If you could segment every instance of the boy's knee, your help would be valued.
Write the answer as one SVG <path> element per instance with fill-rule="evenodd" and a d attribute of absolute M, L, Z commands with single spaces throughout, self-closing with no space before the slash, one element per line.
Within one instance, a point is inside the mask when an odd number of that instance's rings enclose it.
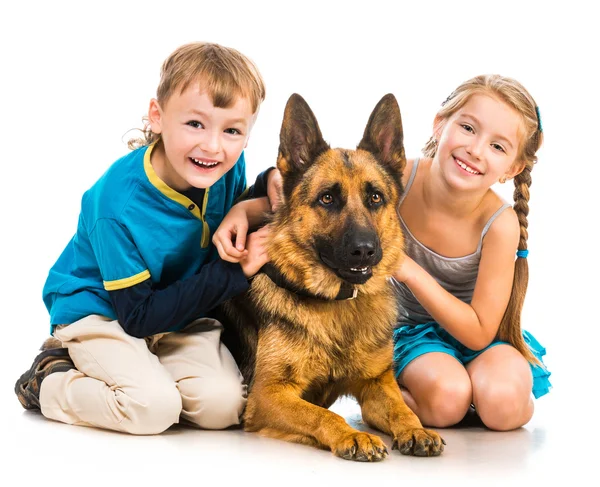
<path fill-rule="evenodd" d="M 186 419 L 205 429 L 223 429 L 240 423 L 240 418 L 246 404 L 247 388 L 237 377 L 220 377 L 208 378 L 192 378 L 178 382 L 183 400 L 183 414 Z"/>
<path fill-rule="evenodd" d="M 178 421 L 182 410 L 182 400 L 176 385 L 172 383 L 161 387 L 152 386 L 138 389 L 134 392 L 127 395 L 126 399 L 122 398 L 120 402 L 124 405 L 123 412 L 124 416 L 121 422 L 122 429 L 130 434 L 143 435 L 160 434 Z"/>

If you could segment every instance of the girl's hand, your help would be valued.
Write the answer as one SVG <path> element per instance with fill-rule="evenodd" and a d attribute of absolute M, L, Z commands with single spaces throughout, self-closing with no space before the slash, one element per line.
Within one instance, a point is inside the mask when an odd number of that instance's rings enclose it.
<path fill-rule="evenodd" d="M 247 240 L 247 255 L 239 262 L 246 277 L 249 278 L 254 275 L 270 260 L 266 248 L 266 244 L 270 229 L 268 225 L 263 227 L 259 230 L 248 235 Z"/>
<path fill-rule="evenodd" d="M 415 275 L 415 273 L 417 266 L 416 262 L 408 256 L 404 256 L 400 266 L 398 268 L 394 273 L 393 276 L 397 281 L 401 282 L 405 282 Z"/>
<path fill-rule="evenodd" d="M 219 255 L 223 260 L 234 263 L 240 262 L 241 259 L 247 257 L 248 253 L 246 249 L 246 240 L 249 224 L 247 213 L 243 204 L 237 204 L 232 207 L 221 223 L 213 236 L 212 241 L 218 251 Z"/>
<path fill-rule="evenodd" d="M 267 182 L 267 194 L 272 211 L 275 211 L 281 202 L 282 196 L 282 178 L 279 170 L 276 168 L 269 172 Z"/>

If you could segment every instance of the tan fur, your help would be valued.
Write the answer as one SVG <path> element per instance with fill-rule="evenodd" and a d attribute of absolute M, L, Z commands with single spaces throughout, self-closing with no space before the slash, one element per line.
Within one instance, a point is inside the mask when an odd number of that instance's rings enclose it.
<path fill-rule="evenodd" d="M 288 102 L 283 121 L 278 165 L 284 181 L 284 201 L 274 216 L 268 249 L 273 264 L 288 282 L 313 294 L 334 298 L 345 280 L 323 260 L 321 252 L 334 245 L 338 252 L 345 242 L 364 231 L 375 238 L 382 251 L 380 260 L 371 266 L 373 275 L 365 282 L 354 284 L 359 293 L 355 299 L 340 301 L 305 297 L 278 286 L 264 274 L 256 275 L 247 294 L 224 305 L 225 341 L 237 360 L 250 388 L 244 419 L 245 430 L 327 449 L 344 458 L 363 461 L 379 461 L 388 454 L 380 437 L 354 430 L 339 416 L 328 409 L 341 394 L 357 397 L 365 422 L 393 437 L 393 446 L 405 454 L 434 457 L 443 451 L 443 441 L 437 433 L 423 428 L 416 416 L 405 404 L 392 371 L 392 327 L 397 315 L 396 302 L 389 279 L 403 257 L 403 241 L 397 208 L 402 189 L 401 174 L 405 163 L 400 115 L 395 99 L 390 94 L 383 98 L 374 111 L 357 150 L 332 149 L 323 141 L 315 117 L 302 98 L 294 94 Z M 336 207 L 319 204 L 323 192 L 334 194 Z"/>

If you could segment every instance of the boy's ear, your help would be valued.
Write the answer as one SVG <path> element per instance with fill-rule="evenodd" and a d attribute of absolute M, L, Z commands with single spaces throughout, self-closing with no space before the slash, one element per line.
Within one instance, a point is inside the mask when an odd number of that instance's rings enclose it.
<path fill-rule="evenodd" d="M 155 98 L 151 99 L 148 111 L 148 118 L 152 132 L 158 134 L 162 133 L 162 112 L 159 103 Z"/>

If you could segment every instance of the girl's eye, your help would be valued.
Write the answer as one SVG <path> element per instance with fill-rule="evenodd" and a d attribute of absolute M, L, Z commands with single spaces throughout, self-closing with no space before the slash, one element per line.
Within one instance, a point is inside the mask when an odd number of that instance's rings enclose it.
<path fill-rule="evenodd" d="M 334 200 L 332 195 L 330 193 L 326 193 L 322 195 L 319 200 L 322 204 L 327 206 L 332 204 Z"/>
<path fill-rule="evenodd" d="M 191 120 L 193 121 L 188 121 L 187 124 L 188 125 L 194 128 L 201 128 L 203 127 L 201 123 L 199 121 Z"/>
<path fill-rule="evenodd" d="M 229 128 L 225 130 L 225 133 L 233 135 L 241 135 L 241 132 L 237 129 L 233 128 Z"/>
<path fill-rule="evenodd" d="M 377 205 L 382 203 L 383 199 L 381 194 L 377 192 L 373 192 L 375 193 L 372 193 L 370 199 L 371 203 Z"/>
<path fill-rule="evenodd" d="M 504 148 L 498 144 L 492 144 L 492 147 L 497 150 L 503 152 L 505 152 Z"/>
<path fill-rule="evenodd" d="M 470 125 L 466 124 L 461 124 L 461 127 L 467 131 L 470 132 L 474 132 L 473 128 Z"/>

